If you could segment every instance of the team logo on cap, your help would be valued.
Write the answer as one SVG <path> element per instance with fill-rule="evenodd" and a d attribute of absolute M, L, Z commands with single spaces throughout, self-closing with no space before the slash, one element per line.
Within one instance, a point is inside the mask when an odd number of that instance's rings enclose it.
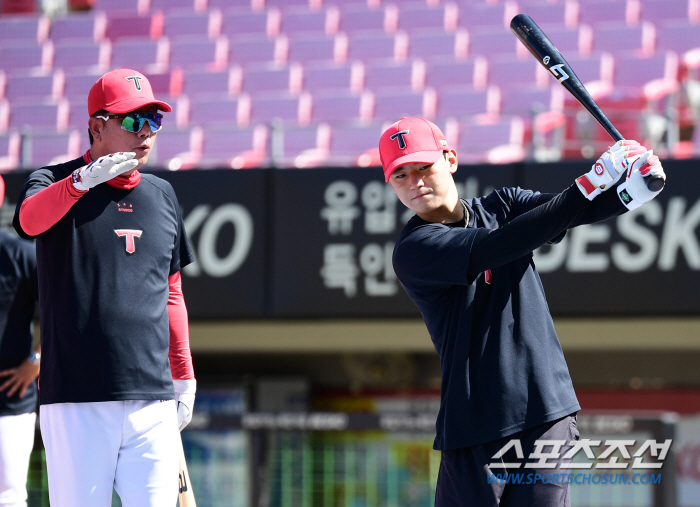
<path fill-rule="evenodd" d="M 406 147 L 406 143 L 404 137 L 406 135 L 410 133 L 410 129 L 405 129 L 407 130 L 400 131 L 395 133 L 390 136 L 390 139 L 393 140 L 398 139 L 398 145 L 400 149 L 405 149 Z"/>
<path fill-rule="evenodd" d="M 132 81 L 137 91 L 141 91 L 143 89 L 142 88 L 139 81 L 143 79 L 143 77 L 133 75 L 135 76 L 125 76 L 124 79 L 128 81 Z"/>

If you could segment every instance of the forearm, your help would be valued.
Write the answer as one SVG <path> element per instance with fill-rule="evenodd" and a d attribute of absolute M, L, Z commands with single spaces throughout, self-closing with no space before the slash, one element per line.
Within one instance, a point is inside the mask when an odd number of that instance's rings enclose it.
<path fill-rule="evenodd" d="M 26 198 L 21 205 L 19 215 L 20 226 L 29 236 L 36 236 L 45 232 L 58 222 L 80 198 L 86 192 L 75 189 L 72 183 L 72 179 L 70 176 L 48 186 L 37 193 Z"/>
<path fill-rule="evenodd" d="M 171 368 L 172 378 L 177 380 L 188 379 L 194 379 L 194 374 L 189 340 L 188 315 L 181 286 L 181 277 L 179 271 L 169 277 L 169 287 L 168 310 L 170 336 L 169 357 Z"/>
<path fill-rule="evenodd" d="M 570 228 L 575 227 L 580 225 L 596 223 L 604 220 L 624 214 L 627 210 L 621 202 L 616 190 L 617 188 L 625 180 L 621 180 L 614 188 L 611 188 L 595 198 L 591 203 L 588 209 L 581 218 L 571 225 Z"/>
<path fill-rule="evenodd" d="M 473 242 L 470 258 L 468 275 L 474 276 L 488 269 L 492 269 L 512 261 L 530 253 L 581 221 L 591 206 L 591 202 L 586 199 L 576 187 L 572 186 L 545 203 L 519 216 L 497 229 L 490 230 L 484 229 L 480 230 Z"/>

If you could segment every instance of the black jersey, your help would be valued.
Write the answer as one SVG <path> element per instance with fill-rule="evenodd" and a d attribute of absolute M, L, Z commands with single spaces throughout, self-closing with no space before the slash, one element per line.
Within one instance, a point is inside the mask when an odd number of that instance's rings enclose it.
<path fill-rule="evenodd" d="M 0 330 L 0 370 L 15 368 L 27 359 L 32 349 L 32 322 L 35 311 L 38 295 L 35 248 L 32 242 L 14 237 L 0 230 Z M 28 386 L 23 397 L 19 398 L 19 391 L 9 398 L 5 391 L 0 392 L 0 416 L 25 414 L 35 411 L 37 400 L 36 381 Z M 7 379 L 0 379 L 1 384 Z"/>
<path fill-rule="evenodd" d="M 40 403 L 87 402 L 139 399 L 172 399 L 174 395 L 168 355 L 169 329 L 167 306 L 169 290 L 168 277 L 193 261 L 193 254 L 185 232 L 180 207 L 170 183 L 151 175 L 143 174 L 140 183 L 133 189 L 115 188 L 107 184 L 98 185 L 83 195 L 56 224 L 36 238 L 42 339 L 42 363 L 40 383 Z M 71 162 L 41 169 L 32 173 L 22 189 L 15 214 L 14 225 L 20 235 L 26 236 L 19 222 L 19 210 L 23 200 L 53 183 L 65 178 L 85 163 L 82 157 Z"/>
<path fill-rule="evenodd" d="M 591 204 L 574 185 L 561 194 L 541 194 L 516 188 L 503 188 L 485 197 L 462 201 L 469 213 L 468 225 L 429 223 L 416 216 L 407 223 L 394 250 L 393 262 L 398 279 L 421 312 L 441 362 L 442 377 L 441 404 L 436 426 L 435 448 L 440 450 L 467 447 L 498 439 L 576 412 L 579 406 L 532 255 L 534 249 L 561 235 L 567 228 L 608 218 L 626 211 L 613 191 L 603 194 Z"/>

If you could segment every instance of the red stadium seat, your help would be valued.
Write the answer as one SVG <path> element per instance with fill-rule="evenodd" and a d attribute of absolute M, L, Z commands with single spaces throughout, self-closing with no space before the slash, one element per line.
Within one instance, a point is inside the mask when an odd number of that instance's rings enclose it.
<path fill-rule="evenodd" d="M 68 15 L 58 16 L 53 19 L 50 30 L 50 38 L 55 42 L 61 41 L 65 39 L 72 39 L 91 40 L 97 42 L 102 40 L 105 35 L 107 23 L 107 17 L 105 13 L 97 11 L 98 12 L 76 13 L 72 13 Z"/>
<path fill-rule="evenodd" d="M 48 38 L 50 23 L 48 16 L 44 15 L 23 15 L 8 15 L 0 17 L 0 45 L 7 42 L 18 43 L 16 42 L 25 43 L 41 44 Z"/>
<path fill-rule="evenodd" d="M 19 132 L 15 130 L 8 133 L 0 134 L 0 171 L 4 172 L 18 168 L 20 164 L 21 148 L 21 136 Z"/>
<path fill-rule="evenodd" d="M 217 167 L 238 169 L 263 166 L 269 163 L 269 154 L 267 149 L 268 141 L 268 128 L 262 124 L 250 127 L 241 128 L 207 129 L 203 142 L 202 157 L 197 166 L 203 168 L 212 168 Z"/>
<path fill-rule="evenodd" d="M 88 39 L 64 39 L 54 43 L 53 62 L 53 68 L 69 71 L 92 70 L 106 72 L 108 69 L 111 57 L 111 45 L 109 41 L 94 42 Z"/>

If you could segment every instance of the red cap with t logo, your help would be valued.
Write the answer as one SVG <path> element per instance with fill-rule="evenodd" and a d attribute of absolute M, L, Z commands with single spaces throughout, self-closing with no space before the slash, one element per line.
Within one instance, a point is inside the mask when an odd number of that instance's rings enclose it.
<path fill-rule="evenodd" d="M 147 104 L 155 104 L 160 111 L 171 112 L 172 108 L 169 104 L 155 99 L 149 81 L 143 74 L 131 69 L 118 69 L 109 72 L 102 76 L 92 87 L 88 96 L 88 111 L 90 116 L 103 109 L 115 113 L 125 113 L 133 111 Z"/>
<path fill-rule="evenodd" d="M 436 162 L 444 151 L 449 151 L 449 147 L 444 135 L 436 125 L 425 119 L 417 117 L 406 117 L 391 125 L 381 136 L 379 146 L 380 156 L 385 176 L 385 181 L 389 181 L 391 174 L 401 165 L 412 163 L 422 163 L 431 164 Z"/>

